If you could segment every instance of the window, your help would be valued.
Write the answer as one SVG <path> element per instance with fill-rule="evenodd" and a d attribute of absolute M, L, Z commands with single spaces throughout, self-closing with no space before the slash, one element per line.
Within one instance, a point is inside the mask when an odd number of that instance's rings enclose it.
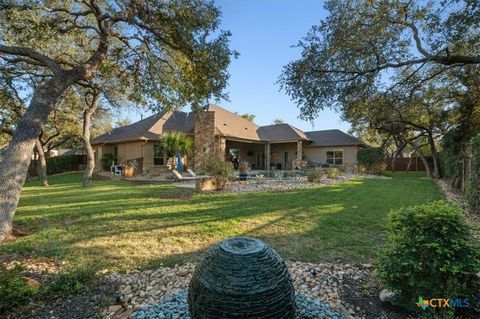
<path fill-rule="evenodd" d="M 165 152 L 162 146 L 158 144 L 154 144 L 154 165 L 162 166 L 165 165 Z"/>
<path fill-rule="evenodd" d="M 327 151 L 326 154 L 326 162 L 327 164 L 336 165 L 343 165 L 343 151 Z"/>

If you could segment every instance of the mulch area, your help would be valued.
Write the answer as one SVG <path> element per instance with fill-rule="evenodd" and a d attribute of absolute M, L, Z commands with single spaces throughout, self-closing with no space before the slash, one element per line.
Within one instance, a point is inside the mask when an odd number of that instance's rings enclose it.
<path fill-rule="evenodd" d="M 100 278 L 99 280 L 78 293 L 67 296 L 53 296 L 49 297 L 41 296 L 35 298 L 28 304 L 4 314 L 0 314 L 0 318 L 13 319 L 25 319 L 30 318 L 47 319 L 77 319 L 100 318 L 99 312 L 107 306 L 116 303 L 117 289 L 115 283 Z"/>

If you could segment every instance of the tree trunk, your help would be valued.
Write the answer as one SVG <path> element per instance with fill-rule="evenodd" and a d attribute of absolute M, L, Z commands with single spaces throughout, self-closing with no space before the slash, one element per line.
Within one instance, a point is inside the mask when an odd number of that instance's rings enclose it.
<path fill-rule="evenodd" d="M 37 162 L 38 168 L 38 175 L 41 186 L 49 186 L 48 184 L 47 171 L 45 155 L 43 146 L 40 140 L 41 139 L 37 139 L 35 143 L 35 145 L 38 155 L 38 164 Z"/>
<path fill-rule="evenodd" d="M 71 75 L 76 75 L 79 79 L 81 74 L 72 73 L 69 77 L 65 72 L 55 76 L 50 79 L 37 90 L 33 96 L 29 106 L 24 115 L 19 122 L 11 141 L 7 149 L 3 160 L 0 165 L 0 243 L 11 234 L 13 219 L 18 203 L 22 187 L 26 177 L 33 150 L 35 143 L 39 136 L 45 123 L 57 100 L 67 87 L 74 83 L 78 79 Z"/>
<path fill-rule="evenodd" d="M 90 131 L 91 117 L 96 111 L 98 106 L 98 102 L 99 94 L 95 93 L 92 98 L 91 104 L 83 113 L 83 132 L 82 136 L 87 155 L 87 163 L 84 174 L 83 183 L 83 187 L 89 187 L 91 183 L 93 171 L 95 166 L 94 155 L 93 149 L 90 143 Z"/>
<path fill-rule="evenodd" d="M 407 174 L 410 170 L 411 166 L 413 157 L 412 158 L 411 153 L 410 155 L 409 162 L 408 162 L 406 170 Z"/>
<path fill-rule="evenodd" d="M 434 139 L 431 133 L 429 133 L 428 136 L 428 140 L 430 148 L 432 153 L 433 163 L 433 177 L 436 178 L 441 178 L 440 166 L 440 162 L 438 152 L 437 152 Z"/>
<path fill-rule="evenodd" d="M 396 150 L 393 154 L 392 160 L 391 163 L 391 171 L 394 172 L 395 172 L 396 168 L 396 160 L 400 154 L 403 150 L 405 146 L 405 144 L 399 144 L 401 145 L 397 145 L 397 149 Z"/>
<path fill-rule="evenodd" d="M 424 164 L 426 171 L 427 176 L 430 178 L 432 178 L 432 170 L 428 161 L 420 149 L 414 142 L 410 141 L 408 143 L 412 146 L 415 151 L 416 155 L 419 156 Z"/>
<path fill-rule="evenodd" d="M 424 164 L 426 171 L 427 177 L 432 178 L 434 177 L 432 173 L 432 170 L 428 161 L 425 156 L 421 152 L 417 152 L 418 155 L 421 159 Z"/>

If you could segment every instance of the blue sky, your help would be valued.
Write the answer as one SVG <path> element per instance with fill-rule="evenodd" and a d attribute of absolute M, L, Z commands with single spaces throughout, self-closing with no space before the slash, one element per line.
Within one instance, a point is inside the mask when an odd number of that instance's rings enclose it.
<path fill-rule="evenodd" d="M 322 1 L 304 0 L 220 0 L 216 1 L 223 14 L 221 29 L 232 31 L 231 48 L 239 52 L 240 56 L 230 64 L 229 70 L 231 77 L 226 91 L 229 92 L 230 101 L 221 101 L 220 105 L 234 112 L 256 114 L 254 122 L 260 125 L 267 125 L 279 118 L 305 131 L 336 128 L 346 131 L 350 128 L 349 124 L 340 120 L 340 116 L 333 111 L 329 110 L 322 111 L 313 124 L 298 119 L 299 111 L 297 107 L 284 92 L 279 92 L 279 86 L 275 83 L 284 65 L 300 56 L 300 49 L 290 47 L 297 43 L 309 30 L 312 25 L 317 24 L 326 16 Z"/>

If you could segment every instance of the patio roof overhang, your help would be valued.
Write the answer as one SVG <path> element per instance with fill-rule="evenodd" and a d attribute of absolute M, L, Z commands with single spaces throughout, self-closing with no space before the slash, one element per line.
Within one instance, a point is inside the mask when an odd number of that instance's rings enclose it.
<path fill-rule="evenodd" d="M 239 138 L 228 136 L 219 136 L 224 138 L 228 141 L 240 142 L 245 143 L 263 144 L 267 143 L 265 142 L 267 141 L 257 140 L 252 140 Z"/>

